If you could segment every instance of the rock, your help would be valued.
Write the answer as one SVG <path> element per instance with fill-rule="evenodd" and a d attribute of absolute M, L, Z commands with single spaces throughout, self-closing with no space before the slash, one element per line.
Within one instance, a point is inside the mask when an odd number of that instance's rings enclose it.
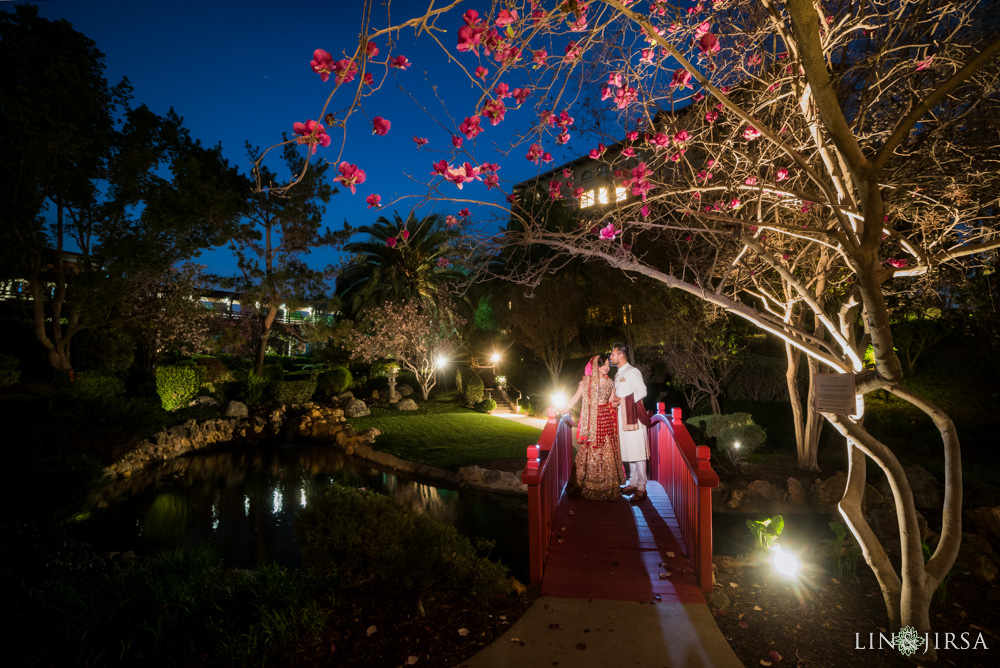
<path fill-rule="evenodd" d="M 353 418 L 366 416 L 370 414 L 368 407 L 365 402 L 359 399 L 352 399 L 347 405 L 344 410 L 344 415 L 348 418 Z"/>
<path fill-rule="evenodd" d="M 745 490 L 736 489 L 732 489 L 729 500 L 728 500 L 725 505 L 730 508 L 738 508 L 742 504 L 746 494 Z"/>
<path fill-rule="evenodd" d="M 514 577 L 510 576 L 507 580 L 508 586 L 519 596 L 523 596 L 528 592 L 528 588 Z"/>
<path fill-rule="evenodd" d="M 900 545 L 897 514 L 894 504 L 886 504 L 869 511 L 866 516 L 872 529 L 889 554 L 898 557 Z M 938 534 L 931 530 L 925 517 L 918 510 L 916 514 L 921 540 L 931 546 L 935 546 L 939 538 Z"/>
<path fill-rule="evenodd" d="M 713 564 L 718 567 L 719 572 L 732 572 L 739 573 L 742 569 L 742 565 L 738 559 L 730 556 L 721 555 L 713 556 Z"/>
<path fill-rule="evenodd" d="M 192 400 L 188 405 L 189 407 L 198 406 L 204 406 L 213 407 L 221 405 L 217 400 L 210 396 L 200 396 Z"/>
<path fill-rule="evenodd" d="M 397 409 L 402 411 L 417 410 L 418 406 L 414 400 L 406 398 L 408 399 L 404 399 L 397 404 Z"/>
<path fill-rule="evenodd" d="M 801 506 L 805 504 L 807 500 L 807 495 L 804 487 L 802 483 L 799 479 L 793 477 L 789 477 L 787 483 L 788 497 L 787 499 L 790 504 L 797 506 Z"/>
<path fill-rule="evenodd" d="M 748 484 L 746 493 L 749 498 L 760 498 L 768 500 L 772 500 L 775 496 L 773 487 L 768 481 L 760 480 L 754 480 Z"/>
<path fill-rule="evenodd" d="M 993 582 L 997 576 L 997 567 L 992 557 L 995 557 L 994 550 L 988 541 L 980 535 L 972 533 L 963 533 L 961 547 L 954 567 L 960 570 L 967 570 L 970 575 L 986 582 Z"/>
<path fill-rule="evenodd" d="M 726 500 L 728 499 L 729 487 L 725 481 L 721 480 L 720 479 L 718 487 L 712 489 L 711 494 L 712 505 L 713 509 L 717 509 L 725 504 Z"/>
<path fill-rule="evenodd" d="M 963 513 L 963 520 L 967 527 L 1000 547 L 1000 507 L 982 507 L 966 509 Z"/>
<path fill-rule="evenodd" d="M 349 391 L 345 391 L 337 396 L 337 400 L 342 403 L 346 403 L 355 398 L 353 392 Z"/>
<path fill-rule="evenodd" d="M 413 394 L 414 392 L 413 388 L 409 385 L 404 383 L 396 386 L 396 394 L 397 394 L 403 397 L 407 397 Z"/>
<path fill-rule="evenodd" d="M 813 498 L 819 512 L 826 513 L 832 513 L 836 510 L 835 506 L 843 497 L 847 481 L 847 474 L 844 472 L 838 472 L 826 480 L 818 480 L 813 483 L 812 488 L 812 492 Z"/>
<path fill-rule="evenodd" d="M 231 418 L 248 417 L 249 414 L 247 406 L 241 402 L 233 400 L 226 406 L 225 417 Z"/>
<path fill-rule="evenodd" d="M 381 395 L 379 391 L 380 390 L 373 390 L 371 393 L 371 401 L 374 403 L 380 400 Z"/>
<path fill-rule="evenodd" d="M 940 511 L 943 504 L 944 487 L 930 472 L 919 466 L 906 466 L 904 470 L 913 494 L 915 507 Z"/>
<path fill-rule="evenodd" d="M 730 598 L 721 592 L 714 591 L 705 595 L 706 601 L 710 609 L 724 611 L 730 607 L 731 603 Z"/>

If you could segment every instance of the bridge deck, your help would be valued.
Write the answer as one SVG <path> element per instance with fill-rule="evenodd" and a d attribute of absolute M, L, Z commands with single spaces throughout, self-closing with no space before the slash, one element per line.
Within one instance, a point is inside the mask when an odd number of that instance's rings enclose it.
<path fill-rule="evenodd" d="M 564 496 L 559 504 L 542 581 L 541 593 L 545 596 L 613 600 L 654 601 L 689 603 L 705 603 L 682 539 L 678 523 L 669 499 L 660 484 L 650 481 L 647 488 L 648 498 L 632 506 L 625 498 L 615 502 L 588 501 L 581 498 Z"/>

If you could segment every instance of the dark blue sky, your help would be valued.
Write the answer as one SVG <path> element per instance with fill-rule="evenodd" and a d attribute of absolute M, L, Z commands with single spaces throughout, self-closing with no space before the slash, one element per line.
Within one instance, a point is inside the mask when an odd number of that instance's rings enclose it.
<path fill-rule="evenodd" d="M 69 20 L 75 29 L 94 40 L 106 57 L 106 76 L 112 84 L 127 76 L 134 88 L 134 104 L 144 103 L 159 114 L 174 106 L 193 135 L 209 146 L 221 142 L 227 159 L 249 172 L 243 144 L 247 140 L 263 148 L 279 142 L 283 131 L 291 134 L 292 122 L 318 119 L 334 81 L 323 83 L 309 66 L 313 51 L 321 47 L 340 59 L 342 51 L 353 52 L 359 35 L 362 2 L 353 0 L 337 2 L 254 0 L 176 0 L 156 4 L 134 0 L 50 0 L 37 3 L 44 18 Z M 419 214 L 459 212 L 465 202 L 423 203 L 432 163 L 445 158 L 454 161 L 449 137 L 465 116 L 474 114 L 477 93 L 435 43 L 423 36 L 417 49 L 412 30 L 403 33 L 392 53 L 405 55 L 413 64 L 407 71 L 391 70 L 381 89 L 364 102 L 365 112 L 351 117 L 343 158 L 367 171 L 367 180 L 354 195 L 344 188 L 327 205 L 326 224 L 338 228 L 345 219 L 355 226 L 371 223 L 380 214 L 367 208 L 366 195 L 380 193 L 387 216 L 395 209 L 405 216 L 412 207 L 422 205 Z M 533 118 L 530 103 L 522 109 L 509 111 L 504 122 L 493 128 L 483 119 L 484 131 L 474 143 L 474 162 L 502 162 L 499 174 L 504 189 L 554 165 L 536 166 L 522 157 L 526 149 L 519 146 L 506 161 L 493 148 L 508 149 L 514 132 L 527 130 Z M 460 191 L 451 184 L 442 184 L 439 192 L 449 197 L 503 202 L 504 196 L 476 181 Z M 232 273 L 236 266 L 227 249 L 201 256 L 213 272 Z M 394 20 L 426 10 L 427 0 L 393 2 Z M 445 46 L 453 50 L 464 7 L 440 25 L 450 30 L 440 38 Z M 591 149 L 585 140 L 575 139 L 564 152 L 548 145 L 558 163 Z M 372 136 L 370 118 L 379 114 L 393 122 L 389 135 Z M 343 86 L 327 111 L 343 110 L 354 86 Z M 483 221 L 504 215 L 492 207 L 473 207 L 474 218 Z M 334 142 L 317 156 L 336 160 L 343 135 L 331 135 Z M 330 253 L 316 254 L 309 263 L 319 268 L 335 259 Z M 373 14 L 373 27 L 385 27 L 384 9 L 378 6 Z M 410 138 L 416 134 L 431 141 L 419 152 Z M 477 63 L 472 54 L 458 54 L 471 71 Z M 388 51 L 386 37 L 376 41 L 384 57 Z M 450 116 L 436 97 L 446 100 Z M 385 69 L 372 71 L 378 81 Z M 482 63 L 495 72 L 493 62 Z M 401 92 L 400 85 L 417 99 Z"/>

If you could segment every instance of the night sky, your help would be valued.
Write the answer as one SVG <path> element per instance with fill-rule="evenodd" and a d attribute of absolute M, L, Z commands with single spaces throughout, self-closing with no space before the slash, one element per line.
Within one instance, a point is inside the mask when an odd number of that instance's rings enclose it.
<path fill-rule="evenodd" d="M 144 103 L 161 115 L 174 106 L 195 138 L 210 146 L 220 142 L 229 161 L 249 173 L 244 141 L 266 148 L 280 141 L 282 131 L 291 134 L 292 122 L 319 119 L 334 78 L 324 84 L 309 66 L 314 49 L 323 48 L 339 59 L 356 48 L 362 3 L 354 1 L 282 3 L 271 0 L 222 0 L 151 3 L 128 0 L 51 0 L 37 3 L 43 18 L 68 20 L 76 30 L 91 38 L 105 55 L 106 77 L 112 85 L 126 76 L 134 88 L 134 105 Z M 407 71 L 391 69 L 380 90 L 364 102 L 364 111 L 351 117 L 341 158 L 367 171 L 367 180 L 354 195 L 344 188 L 329 201 L 325 223 L 337 229 L 345 219 L 355 226 L 373 223 L 380 213 L 366 207 L 365 196 L 380 193 L 385 216 L 397 209 L 404 218 L 412 207 L 421 206 L 417 215 L 457 213 L 468 202 L 420 202 L 427 193 L 432 163 L 445 158 L 455 161 L 449 140 L 465 116 L 473 114 L 478 94 L 434 42 L 422 36 L 418 49 L 411 29 L 403 33 L 392 55 L 405 55 L 413 64 Z M 508 191 L 511 185 L 589 150 L 586 140 L 576 139 L 561 151 L 550 141 L 555 163 L 539 167 L 524 159 L 525 147 L 515 148 L 511 159 L 504 159 L 495 149 L 509 150 L 513 134 L 526 131 L 533 118 L 529 106 L 508 113 L 505 121 L 494 128 L 483 119 L 484 132 L 472 144 L 474 163 L 501 162 L 501 186 Z M 445 196 L 503 203 L 504 195 L 477 182 L 458 190 L 453 184 L 442 184 L 438 191 Z M 475 56 L 454 52 L 463 9 L 439 24 L 450 31 L 439 38 L 471 71 L 477 64 Z M 200 257 L 211 271 L 226 274 L 236 271 L 230 252 L 224 248 Z M 393 2 L 394 21 L 426 10 L 427 0 Z M 474 218 L 495 230 L 503 214 L 496 208 L 471 206 Z M 320 149 L 317 156 L 337 161 L 344 135 L 331 133 L 332 146 Z M 379 114 L 393 122 L 388 136 L 373 136 L 370 119 Z M 341 87 L 327 111 L 338 112 L 346 107 L 353 84 Z M 331 252 L 313 254 L 310 264 L 318 268 L 336 259 Z M 385 27 L 384 7 L 373 12 L 373 27 Z M 382 60 L 389 51 L 386 37 L 376 40 Z M 412 136 L 428 137 L 429 143 L 418 151 Z M 377 82 L 385 72 L 384 66 L 372 70 Z M 0 7 L 10 12 L 15 3 L 3 3 Z M 495 71 L 491 58 L 482 63 Z M 450 117 L 437 96 L 447 102 Z"/>

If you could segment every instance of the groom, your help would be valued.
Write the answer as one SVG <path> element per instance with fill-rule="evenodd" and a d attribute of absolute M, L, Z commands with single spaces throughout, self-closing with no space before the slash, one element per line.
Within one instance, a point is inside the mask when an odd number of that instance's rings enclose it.
<path fill-rule="evenodd" d="M 647 431 L 637 416 L 636 403 L 646 396 L 646 387 L 640 371 L 629 363 L 629 347 L 623 344 L 615 343 L 609 360 L 617 369 L 615 377 L 615 392 L 617 399 L 619 434 L 623 462 L 627 464 L 629 471 L 628 483 L 621 492 L 626 495 L 632 495 L 632 501 L 645 499 L 647 482 L 646 467 L 648 457 L 647 446 Z"/>

